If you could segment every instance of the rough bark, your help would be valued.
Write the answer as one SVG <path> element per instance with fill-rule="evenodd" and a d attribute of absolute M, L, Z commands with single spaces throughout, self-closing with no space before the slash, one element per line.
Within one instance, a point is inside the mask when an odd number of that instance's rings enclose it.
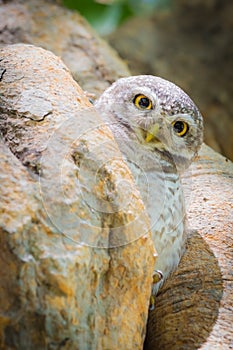
<path fill-rule="evenodd" d="M 149 315 L 147 336 L 144 349 L 178 349 L 192 350 L 197 349 L 221 349 L 226 350 L 233 348 L 233 332 L 232 328 L 233 318 L 233 298 L 232 294 L 233 282 L 232 266 L 233 260 L 233 219 L 232 215 L 233 203 L 233 183 L 232 179 L 233 165 L 229 160 L 212 151 L 209 147 L 203 146 L 199 158 L 184 175 L 183 182 L 185 190 L 190 232 L 186 251 L 176 272 L 166 284 L 157 298 L 155 310 Z"/>
<path fill-rule="evenodd" d="M 111 47 L 107 45 L 105 41 L 98 37 L 92 29 L 87 23 L 79 14 L 66 9 L 48 1 L 39 0 L 22 0 L 20 1 L 7 1 L 6 4 L 0 6 L 0 44 L 10 44 L 22 42 L 39 46 L 51 51 L 61 58 L 71 71 L 74 78 L 81 86 L 85 92 L 85 90 L 98 96 L 107 87 L 118 78 L 129 75 L 129 71 L 125 64 Z"/>
<path fill-rule="evenodd" d="M 72 348 L 72 340 L 68 339 L 74 333 L 73 338 L 91 347 L 86 340 L 92 337 L 93 348 L 98 345 L 104 349 L 109 349 L 108 344 L 100 343 L 102 338 L 97 340 L 93 334 L 105 330 L 104 341 L 120 340 L 116 348 L 137 348 L 137 330 L 142 326 L 144 315 L 138 320 L 134 313 L 138 314 L 146 297 L 145 285 L 149 282 L 129 280 L 124 276 L 123 282 L 133 289 L 133 300 L 128 297 L 129 289 L 121 301 L 129 310 L 118 304 L 114 312 L 124 313 L 126 324 L 114 314 L 110 313 L 112 299 L 117 297 L 121 290 L 118 257 L 110 260 L 117 265 L 109 264 L 108 252 L 81 246 L 82 255 L 87 263 L 77 261 L 79 269 L 85 268 L 82 302 L 90 301 L 94 311 L 88 317 L 82 305 L 81 310 L 77 307 L 78 301 L 73 297 L 80 287 L 76 271 L 77 249 L 68 238 L 62 239 L 55 228 L 52 236 L 48 234 L 51 227 L 44 219 L 44 208 L 38 198 L 37 178 L 40 168 L 36 157 L 31 160 L 30 153 L 20 150 L 20 144 L 15 147 L 20 151 L 16 159 L 5 143 L 3 161 L 7 175 L 0 173 L 6 184 L 4 198 L 9 198 L 4 207 L 4 225 L 1 237 L 1 290 L 1 339 L 8 339 L 10 349 L 21 343 L 23 349 L 26 338 L 33 348 Z M 186 253 L 177 271 L 165 285 L 157 299 L 155 311 L 149 316 L 145 349 L 231 349 L 233 336 L 232 326 L 233 320 L 232 279 L 232 163 L 203 145 L 201 156 L 184 177 L 189 218 L 190 234 Z M 56 5 L 38 1 L 22 1 L 18 3 L 10 1 L 0 7 L 1 42 L 6 43 L 24 42 L 37 44 L 53 51 L 61 56 L 83 88 L 98 95 L 110 82 L 123 75 L 129 74 L 125 66 L 107 46 L 100 40 L 79 16 Z M 66 91 L 58 97 L 63 99 L 59 106 L 64 118 L 64 104 L 76 112 L 77 105 L 73 106 L 77 93 L 70 93 L 66 86 L 60 86 L 59 92 Z M 93 299 L 86 289 L 102 288 L 101 281 L 107 279 L 112 276 L 110 281 L 116 288 L 111 289 L 114 294 L 107 296 L 103 301 L 101 292 Z M 119 252 L 127 266 L 131 266 L 131 259 L 138 254 L 138 244 L 148 245 L 151 253 L 150 243 L 135 242 L 130 248 L 130 254 L 126 256 L 128 251 Z M 70 265 L 67 265 L 67 254 L 62 263 L 56 263 L 54 250 L 60 254 L 63 248 L 63 241 L 65 250 L 69 252 Z M 29 257 L 42 254 L 44 248 L 49 256 L 35 268 Z M 28 261 L 22 261 L 25 251 L 24 241 L 30 246 L 35 246 L 35 251 L 26 254 Z M 134 331 L 135 343 L 123 346 L 127 332 L 129 332 L 129 340 Z M 46 167 L 46 175 L 55 174 L 50 163 L 44 163 Z M 40 119 L 49 111 L 50 107 L 42 104 Z M 151 261 L 147 261 L 145 274 L 137 279 L 148 277 Z M 72 159 L 76 160 L 75 167 L 79 164 L 78 154 L 83 151 L 82 146 Z M 49 237 L 41 249 L 41 236 Z M 83 338 L 74 331 L 81 326 Z M 142 283 L 143 287 L 138 291 L 134 283 Z M 20 286 L 18 282 L 22 275 L 25 287 Z M 92 324 L 91 333 L 85 328 L 85 324 Z M 110 266 L 114 269 L 114 273 L 104 273 Z M 105 130 L 101 137 L 108 138 L 109 132 Z M 27 128 L 33 123 L 37 124 L 42 122 L 28 121 Z M 102 304 L 108 316 L 101 318 L 103 314 Z M 97 271 L 91 268 L 95 262 L 98 267 Z M 48 343 L 52 333 L 55 337 L 53 341 Z M 135 202 L 141 209 L 139 197 Z M 121 176 L 129 176 L 126 169 Z M 81 95 L 81 101 L 87 101 L 80 91 Z M 13 136 L 16 129 L 8 130 Z M 1 71 L 0 75 L 4 79 L 5 72 Z M 16 134 L 16 141 L 23 136 Z M 75 209 L 75 204 L 68 202 L 71 207 Z M 53 313 L 46 312 L 50 306 Z M 118 174 L 119 166 L 113 169 Z M 52 121 L 49 114 L 45 119 Z M 24 81 L 18 74 L 18 81 Z M 77 323 L 80 316 L 83 323 Z M 98 145 L 96 135 L 94 145 Z M 102 253 L 107 255 L 105 262 Z M 7 128 L 13 125 L 11 120 Z M 124 270 L 120 262 L 120 271 Z M 54 328 L 49 327 L 50 320 Z M 15 96 L 11 89 L 10 96 Z M 42 133 L 35 140 L 40 140 Z M 35 334 L 31 329 L 38 329 Z M 95 276 L 101 275 L 99 281 Z M 114 325 L 109 321 L 115 319 Z M 16 112 L 17 120 L 21 119 Z M 8 141 L 9 146 L 14 139 Z M 47 200 L 47 192 L 43 191 Z M 41 282 L 37 289 L 37 281 Z M 25 109 L 19 115 L 25 114 Z M 39 107 L 35 114 L 39 114 Z M 136 273 L 133 267 L 132 274 Z"/>
<path fill-rule="evenodd" d="M 3 48 L 0 52 L 1 62 L 1 155 L 1 209 L 0 329 L 2 349 L 123 349 L 142 348 L 145 333 L 154 261 L 154 250 L 149 231 L 149 225 L 142 201 L 109 130 L 105 127 L 79 86 L 73 80 L 64 64 L 51 53 L 36 47 L 19 44 Z"/>

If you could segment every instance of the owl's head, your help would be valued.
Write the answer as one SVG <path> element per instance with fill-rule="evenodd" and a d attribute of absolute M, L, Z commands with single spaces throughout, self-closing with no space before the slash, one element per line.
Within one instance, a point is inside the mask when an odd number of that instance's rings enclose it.
<path fill-rule="evenodd" d="M 96 107 L 101 114 L 104 114 L 104 119 L 115 120 L 121 124 L 121 127 L 127 129 L 127 134 L 135 139 L 135 135 L 141 145 L 151 151 L 158 152 L 171 160 L 182 169 L 186 168 L 197 154 L 203 140 L 203 120 L 201 115 L 194 103 L 185 92 L 174 84 L 168 81 L 158 77 L 147 75 L 143 75 L 119 79 L 105 91 L 96 103 Z"/>

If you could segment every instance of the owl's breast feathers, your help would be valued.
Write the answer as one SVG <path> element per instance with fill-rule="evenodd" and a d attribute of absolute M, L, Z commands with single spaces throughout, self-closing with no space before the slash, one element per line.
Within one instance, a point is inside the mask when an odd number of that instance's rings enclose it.
<path fill-rule="evenodd" d="M 95 104 L 97 109 L 112 131 L 120 149 L 131 171 L 140 192 L 150 218 L 152 237 L 158 254 L 155 269 L 161 270 L 165 278 L 176 268 L 184 251 L 185 241 L 185 208 L 182 188 L 178 172 L 188 167 L 196 155 L 202 143 L 203 135 L 203 119 L 196 106 L 186 93 L 174 84 L 158 77 L 142 75 L 120 79 L 107 89 Z M 154 288 L 154 294 L 158 290 L 160 282 Z"/>

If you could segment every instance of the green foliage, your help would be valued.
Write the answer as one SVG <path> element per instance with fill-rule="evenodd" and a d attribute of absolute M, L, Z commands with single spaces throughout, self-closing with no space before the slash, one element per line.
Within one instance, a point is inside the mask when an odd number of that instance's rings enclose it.
<path fill-rule="evenodd" d="M 102 35 L 107 34 L 114 30 L 125 18 L 127 18 L 133 14 L 130 8 L 126 2 L 115 2 L 110 5 L 106 5 L 98 3 L 93 0 L 77 1 L 79 0 L 63 0 L 64 5 L 69 8 L 77 10 L 80 14 L 84 16 L 93 27 Z"/>
<path fill-rule="evenodd" d="M 93 0 L 86 0 L 82 1 L 76 0 L 63 0 L 63 4 L 68 8 L 77 10 L 80 14 L 84 16 L 89 22 L 100 34 L 104 35 L 110 33 L 126 19 L 134 15 L 138 15 L 147 13 L 151 13 L 154 9 L 166 6 L 168 6 L 171 0 L 118 0 L 106 1 L 107 4 L 102 4 L 97 1 Z"/>

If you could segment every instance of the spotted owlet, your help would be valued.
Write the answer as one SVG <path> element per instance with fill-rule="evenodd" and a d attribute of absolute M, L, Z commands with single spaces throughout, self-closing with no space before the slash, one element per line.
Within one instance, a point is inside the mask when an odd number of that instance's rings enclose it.
<path fill-rule="evenodd" d="M 183 195 L 180 178 L 180 173 L 189 166 L 196 155 L 202 143 L 203 135 L 203 123 L 202 116 L 193 102 L 181 89 L 174 84 L 158 77 L 146 75 L 121 78 L 107 89 L 95 103 L 95 107 L 110 127 L 133 175 L 140 191 L 150 218 L 153 239 L 158 255 L 155 267 L 156 271 L 161 271 L 164 278 L 153 286 L 152 294 L 156 294 L 162 283 L 177 266 L 184 250 L 186 237 L 185 230 L 185 211 Z"/>

